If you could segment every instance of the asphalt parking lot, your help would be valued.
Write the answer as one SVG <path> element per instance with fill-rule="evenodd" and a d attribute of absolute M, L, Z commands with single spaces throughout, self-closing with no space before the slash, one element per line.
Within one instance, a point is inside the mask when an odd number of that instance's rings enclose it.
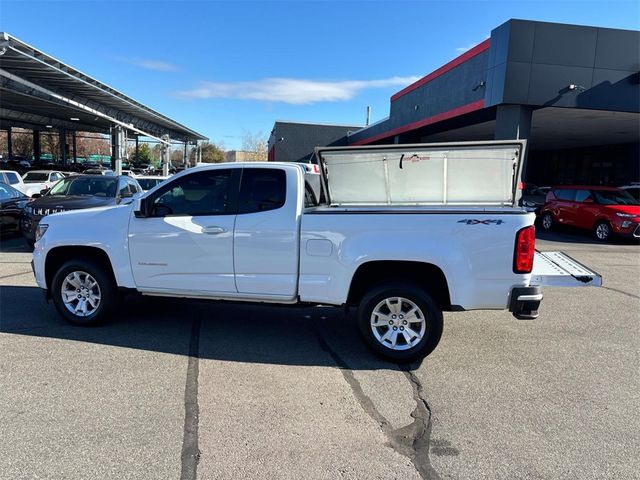
<path fill-rule="evenodd" d="M 505 312 L 471 312 L 446 314 L 444 336 L 437 350 L 420 365 L 408 370 L 375 359 L 359 341 L 352 321 L 336 308 L 286 308 L 132 297 L 125 302 L 118 318 L 103 327 L 81 328 L 64 324 L 36 287 L 29 264 L 30 255 L 20 239 L 2 239 L 0 258 L 0 478 L 183 479 L 307 478 L 428 479 L 621 479 L 640 478 L 640 251 L 637 244 L 600 245 L 573 233 L 546 234 L 538 243 L 539 250 L 561 250 L 604 275 L 604 288 L 548 289 L 537 321 L 517 321 Z"/>

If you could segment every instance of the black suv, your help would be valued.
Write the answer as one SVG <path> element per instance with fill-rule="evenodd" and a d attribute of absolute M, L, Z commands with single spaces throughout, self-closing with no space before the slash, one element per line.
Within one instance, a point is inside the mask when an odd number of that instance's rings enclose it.
<path fill-rule="evenodd" d="M 33 201 L 25 208 L 21 224 L 23 234 L 28 244 L 32 246 L 35 242 L 35 233 L 39 222 L 44 216 L 69 210 L 108 206 L 115 206 L 130 198 L 137 193 L 142 193 L 142 189 L 135 179 L 127 176 L 79 175 L 74 175 L 61 180 L 51 189 L 41 196 L 36 194 Z"/>

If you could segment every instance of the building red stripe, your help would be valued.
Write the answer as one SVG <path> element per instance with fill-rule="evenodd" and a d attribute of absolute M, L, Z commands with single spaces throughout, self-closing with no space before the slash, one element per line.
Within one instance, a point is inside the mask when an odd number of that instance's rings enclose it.
<path fill-rule="evenodd" d="M 428 125 L 442 121 L 468 113 L 484 108 L 484 100 L 482 99 L 435 115 L 394 129 L 380 134 L 351 143 L 351 145 L 365 145 L 381 139 L 396 135 Z"/>
<path fill-rule="evenodd" d="M 444 65 L 395 94 L 391 97 L 391 101 L 394 101 L 404 95 L 420 87 L 467 61 L 490 48 L 490 39 L 486 39 L 486 40 Z"/>

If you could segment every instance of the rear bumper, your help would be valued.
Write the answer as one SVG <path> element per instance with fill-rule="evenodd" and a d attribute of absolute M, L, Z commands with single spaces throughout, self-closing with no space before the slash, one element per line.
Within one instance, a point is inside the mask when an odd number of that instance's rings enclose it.
<path fill-rule="evenodd" d="M 541 286 L 531 286 L 529 287 L 516 287 L 511 290 L 509 305 L 509 310 L 515 318 L 523 320 L 530 320 L 538 317 L 538 309 L 543 297 Z"/>

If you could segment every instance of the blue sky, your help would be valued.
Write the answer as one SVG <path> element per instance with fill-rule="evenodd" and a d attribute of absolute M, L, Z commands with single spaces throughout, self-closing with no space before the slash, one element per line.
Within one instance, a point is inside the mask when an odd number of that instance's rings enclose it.
<path fill-rule="evenodd" d="M 408 83 L 432 71 L 490 35 L 491 30 L 510 18 L 518 18 L 629 29 L 640 29 L 640 1 L 489 1 L 337 2 L 317 1 L 313 2 L 113 1 L 60 1 L 0 0 L 0 30 L 11 34 L 209 137 L 212 141 L 223 142 L 227 149 L 241 148 L 244 132 L 268 134 L 276 119 L 363 125 L 367 104 L 373 107 L 373 122 L 388 115 L 389 97 Z"/>

